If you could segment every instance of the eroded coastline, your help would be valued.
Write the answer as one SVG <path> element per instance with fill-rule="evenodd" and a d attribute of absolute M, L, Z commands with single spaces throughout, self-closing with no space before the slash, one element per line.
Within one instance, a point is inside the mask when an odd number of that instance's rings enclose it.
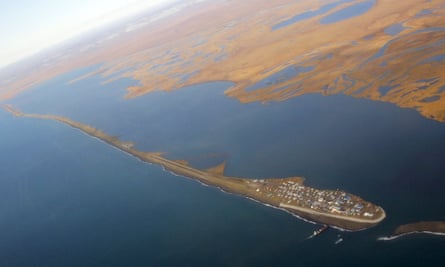
<path fill-rule="evenodd" d="M 445 236 L 445 221 L 422 221 L 420 222 L 406 224 L 398 226 L 391 235 L 384 237 L 377 238 L 382 241 L 388 241 L 397 239 L 404 236 L 416 234 L 427 234 Z"/>
<path fill-rule="evenodd" d="M 224 176 L 224 164 L 204 171 L 189 166 L 186 162 L 169 160 L 163 157 L 161 153 L 152 153 L 136 150 L 132 142 L 124 142 L 91 126 L 83 124 L 61 116 L 34 114 L 26 114 L 16 110 L 11 106 L 5 104 L 4 109 L 16 116 L 51 120 L 63 123 L 79 130 L 145 162 L 160 165 L 166 170 L 178 175 L 197 180 L 204 184 L 217 187 L 226 192 L 236 194 L 288 212 L 306 220 L 350 231 L 362 230 L 374 226 L 383 220 L 386 215 L 382 208 L 359 197 L 339 190 L 321 190 L 309 187 L 304 185 L 304 178 L 298 177 L 262 179 L 249 179 Z"/>

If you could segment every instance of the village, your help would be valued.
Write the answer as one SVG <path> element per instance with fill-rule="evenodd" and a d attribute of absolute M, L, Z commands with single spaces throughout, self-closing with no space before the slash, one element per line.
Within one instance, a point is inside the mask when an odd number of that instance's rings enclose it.
<path fill-rule="evenodd" d="M 284 204 L 297 206 L 303 208 L 311 209 L 315 211 L 359 218 L 374 219 L 379 211 L 379 208 L 364 201 L 358 197 L 339 190 L 320 190 L 305 186 L 303 184 L 296 181 L 288 180 L 289 181 L 284 180 L 277 183 L 270 179 L 257 179 L 252 182 L 257 185 L 256 189 L 256 193 L 278 201 Z"/>

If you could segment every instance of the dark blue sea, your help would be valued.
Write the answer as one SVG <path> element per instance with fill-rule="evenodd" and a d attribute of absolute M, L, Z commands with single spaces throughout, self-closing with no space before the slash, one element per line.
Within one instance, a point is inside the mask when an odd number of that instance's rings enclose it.
<path fill-rule="evenodd" d="M 349 233 L 331 230 L 315 239 L 305 240 L 319 226 L 302 221 L 283 212 L 164 171 L 158 166 L 144 163 L 78 131 L 60 123 L 30 118 L 16 118 L 0 110 L 0 266 L 442 266 L 445 238 L 427 235 L 414 235 L 388 242 L 376 241 L 378 237 L 388 235 L 397 225 L 424 220 L 445 220 L 445 137 L 445 124 L 426 119 L 413 110 L 400 108 L 394 105 L 341 95 L 331 96 L 307 95 L 281 102 L 243 104 L 224 95 L 224 91 L 233 84 L 223 82 L 202 84 L 170 92 L 155 92 L 136 99 L 124 99 L 125 88 L 138 82 L 126 78 L 103 86 L 101 76 L 92 77 L 73 84 L 67 82 L 98 66 L 63 75 L 36 87 L 7 102 L 25 112 L 62 115 L 96 127 L 123 140 L 133 141 L 140 150 L 165 152 L 167 158 L 184 159 L 197 168 L 207 168 L 227 161 L 226 175 L 242 177 L 272 177 L 305 176 L 309 185 L 325 189 L 341 189 L 360 196 L 383 207 L 387 213 L 387 219 L 376 227 L 361 232 Z M 339 234 L 345 240 L 335 246 Z"/>

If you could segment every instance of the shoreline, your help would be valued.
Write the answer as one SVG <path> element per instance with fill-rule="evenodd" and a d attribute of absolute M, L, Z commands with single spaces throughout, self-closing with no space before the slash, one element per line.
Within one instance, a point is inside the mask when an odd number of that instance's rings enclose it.
<path fill-rule="evenodd" d="M 355 218 L 351 218 L 343 216 L 331 214 L 328 215 L 320 213 L 321 212 L 312 211 L 309 209 L 295 206 L 291 205 L 284 204 L 280 204 L 280 207 L 298 210 L 304 212 L 311 212 L 317 215 L 321 215 L 328 216 L 334 218 L 341 219 L 345 219 L 352 220 L 359 223 L 366 223 L 373 222 L 377 223 L 379 222 L 386 217 L 385 211 L 379 218 L 378 218 L 371 220 L 367 220 Z"/>
<path fill-rule="evenodd" d="M 176 176 L 194 180 L 208 187 L 215 187 L 222 192 L 240 196 L 272 208 L 284 211 L 304 221 L 315 224 L 328 225 L 333 228 L 343 231 L 360 231 L 374 226 L 387 217 L 383 209 L 354 195 L 341 191 L 320 190 L 309 187 L 303 185 L 304 179 L 300 177 L 274 178 L 268 179 L 252 179 L 224 176 L 223 174 L 213 173 L 207 170 L 196 169 L 186 164 L 164 158 L 161 153 L 146 152 L 137 150 L 133 147 L 133 143 L 122 141 L 88 125 L 83 124 L 64 117 L 53 115 L 26 114 L 16 110 L 11 105 L 3 105 L 4 109 L 15 116 L 51 120 L 64 124 L 104 143 L 144 163 L 159 165 L 166 171 Z M 361 217 L 336 214 L 332 211 L 328 212 L 320 208 L 314 207 L 309 203 L 310 208 L 304 208 L 309 205 L 305 202 L 319 203 L 314 199 L 319 199 L 320 194 L 348 196 L 350 205 L 356 203 L 370 212 L 364 212 Z M 300 188 L 304 202 L 303 206 L 296 206 L 296 191 L 296 187 Z M 279 191 L 287 188 L 285 193 L 293 195 L 293 201 Z M 315 195 L 309 197 L 308 193 Z M 377 214 L 370 213 L 371 211 Z"/>
<path fill-rule="evenodd" d="M 414 232 L 402 233 L 404 234 L 386 236 L 377 238 L 378 241 L 390 241 L 398 239 L 406 236 L 413 235 L 423 234 L 439 236 L 445 236 L 445 233 L 440 232 L 424 231 L 412 231 Z"/>
<path fill-rule="evenodd" d="M 422 221 L 414 223 L 406 224 L 398 226 L 391 235 L 377 238 L 377 240 L 382 241 L 387 241 L 394 240 L 400 238 L 404 236 L 418 234 L 425 234 L 441 236 L 445 236 L 445 221 Z"/>

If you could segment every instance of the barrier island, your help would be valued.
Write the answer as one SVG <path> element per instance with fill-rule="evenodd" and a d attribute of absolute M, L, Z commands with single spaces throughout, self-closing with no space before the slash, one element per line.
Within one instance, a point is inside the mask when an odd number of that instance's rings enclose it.
<path fill-rule="evenodd" d="M 165 158 L 162 153 L 146 152 L 137 150 L 132 142 L 125 142 L 116 137 L 111 136 L 91 126 L 77 122 L 65 117 L 53 115 L 31 114 L 25 114 L 8 105 L 4 105 L 3 108 L 17 117 L 25 117 L 57 121 L 77 129 L 145 162 L 160 165 L 166 170 L 182 176 L 196 180 L 207 185 L 216 187 L 226 192 L 242 196 L 275 208 L 283 210 L 304 220 L 337 228 L 342 230 L 353 231 L 363 230 L 376 225 L 382 221 L 386 215 L 382 208 L 355 195 L 339 190 L 321 190 L 304 185 L 304 178 L 300 177 L 257 179 L 252 179 L 224 176 L 224 169 L 225 163 L 210 169 L 202 170 L 190 166 L 184 161 L 176 161 Z"/>

